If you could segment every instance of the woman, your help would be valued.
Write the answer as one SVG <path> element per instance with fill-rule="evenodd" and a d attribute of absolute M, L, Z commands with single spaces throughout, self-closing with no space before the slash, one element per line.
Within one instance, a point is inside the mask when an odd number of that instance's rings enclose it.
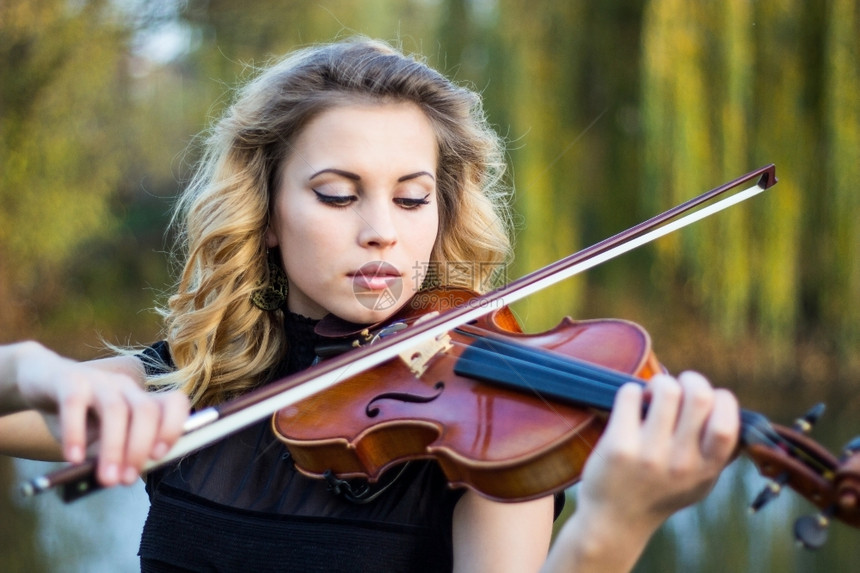
<path fill-rule="evenodd" d="M 480 289 L 488 284 L 489 275 L 509 254 L 501 175 L 504 160 L 499 139 L 486 124 L 478 96 L 379 42 L 357 40 L 302 50 L 264 71 L 239 93 L 235 103 L 213 129 L 199 170 L 180 201 L 175 221 L 181 232 L 185 261 L 176 292 L 165 310 L 165 340 L 141 352 L 83 365 L 73 364 L 32 343 L 5 348 L 0 386 L 0 432 L 0 452 L 48 458 L 83 459 L 87 431 L 98 434 L 98 477 L 103 484 L 132 483 L 146 459 L 162 456 L 179 434 L 187 395 L 193 409 L 218 403 L 310 365 L 316 358 L 316 322 L 328 314 L 352 323 L 369 324 L 385 320 L 429 282 Z M 648 415 L 642 420 L 642 391 L 631 385 L 620 390 L 608 427 L 585 469 L 577 509 L 547 558 L 554 508 L 553 497 L 511 504 L 492 502 L 471 491 L 451 490 L 434 462 L 415 462 L 388 472 L 378 484 L 314 480 L 297 473 L 287 451 L 263 422 L 145 477 L 152 504 L 141 542 L 141 570 L 459 571 L 629 571 L 654 530 L 674 511 L 704 496 L 731 455 L 737 436 L 738 414 L 734 398 L 690 372 L 675 380 L 663 375 L 653 381 Z M 60 452 L 40 415 L 59 413 Z"/>

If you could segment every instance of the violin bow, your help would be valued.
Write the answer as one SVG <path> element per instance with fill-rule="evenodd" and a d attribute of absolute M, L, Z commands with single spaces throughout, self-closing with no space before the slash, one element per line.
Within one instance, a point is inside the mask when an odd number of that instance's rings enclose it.
<path fill-rule="evenodd" d="M 649 219 L 490 292 L 469 300 L 467 304 L 426 319 L 397 334 L 381 338 L 372 345 L 360 346 L 348 352 L 321 362 L 299 373 L 271 383 L 236 399 L 198 411 L 189 417 L 184 427 L 184 433 L 165 456 L 156 461 L 150 461 L 142 468 L 145 473 L 179 459 L 265 418 L 280 410 L 336 385 L 341 380 L 368 370 L 411 350 L 422 343 L 441 338 L 450 330 L 530 295 L 760 194 L 777 183 L 774 164 L 770 164 L 755 170 L 693 198 Z M 90 459 L 82 463 L 69 465 L 51 473 L 28 480 L 20 488 L 23 496 L 30 496 L 58 487 L 61 496 L 67 503 L 100 488 L 95 477 L 96 459 Z M 745 189 L 708 204 L 719 196 L 750 182 L 755 182 Z"/>

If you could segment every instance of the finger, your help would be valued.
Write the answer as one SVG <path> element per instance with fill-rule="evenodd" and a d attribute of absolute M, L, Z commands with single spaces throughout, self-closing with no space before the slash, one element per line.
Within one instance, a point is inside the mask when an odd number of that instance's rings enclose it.
<path fill-rule="evenodd" d="M 707 379 L 699 373 L 687 371 L 681 374 L 678 379 L 683 391 L 680 414 L 676 431 L 676 437 L 683 443 L 694 443 L 697 449 L 701 448 L 700 440 L 714 405 L 714 391 Z"/>
<path fill-rule="evenodd" d="M 678 419 L 682 395 L 681 385 L 671 376 L 661 374 L 653 377 L 648 385 L 651 392 L 651 399 L 643 426 L 644 438 L 647 442 L 655 447 L 659 444 L 664 444 L 673 436 Z"/>
<path fill-rule="evenodd" d="M 617 391 L 611 413 L 606 426 L 583 470 L 583 482 L 591 485 L 585 486 L 593 492 L 602 489 L 606 482 L 605 472 L 610 468 L 622 467 L 633 458 L 640 447 L 639 433 L 641 425 L 641 415 L 643 399 L 643 390 L 640 384 L 630 383 L 624 385 Z"/>
<path fill-rule="evenodd" d="M 144 464 L 148 459 L 156 441 L 158 431 L 161 425 L 161 408 L 159 403 L 139 389 L 135 388 L 126 396 L 131 408 L 130 410 L 131 418 L 126 439 L 125 454 L 121 476 L 121 480 L 126 484 L 131 484 L 136 481 Z"/>
<path fill-rule="evenodd" d="M 604 439 L 623 438 L 628 438 L 641 429 L 641 416 L 643 400 L 643 389 L 641 385 L 634 383 L 625 383 L 617 392 L 615 397 L 612 411 L 606 428 L 603 433 Z"/>
<path fill-rule="evenodd" d="M 171 392 L 167 393 L 154 395 L 161 405 L 161 426 L 150 455 L 151 459 L 159 459 L 164 456 L 183 433 L 183 426 L 189 415 L 190 403 L 186 395 L 181 392 Z"/>
<path fill-rule="evenodd" d="M 736 398 L 730 391 L 719 389 L 715 391 L 713 408 L 708 420 L 702 439 L 702 451 L 704 456 L 721 465 L 725 465 L 734 453 L 738 443 L 740 428 L 740 409 Z"/>
<path fill-rule="evenodd" d="M 110 487 L 119 483 L 121 469 L 124 465 L 124 455 L 129 422 L 129 408 L 125 401 L 118 392 L 102 393 L 96 404 L 96 408 L 99 419 L 100 431 L 100 439 L 97 476 L 102 485 Z"/>
<path fill-rule="evenodd" d="M 61 401 L 59 405 L 59 420 L 63 445 L 63 453 L 66 460 L 70 462 L 77 463 L 84 461 L 87 441 L 87 426 L 88 398 L 78 390 L 61 397 Z"/>

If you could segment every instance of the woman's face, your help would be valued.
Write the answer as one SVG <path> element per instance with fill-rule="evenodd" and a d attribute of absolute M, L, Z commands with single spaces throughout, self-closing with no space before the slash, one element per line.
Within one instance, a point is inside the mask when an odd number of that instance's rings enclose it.
<path fill-rule="evenodd" d="M 405 303 L 421 286 L 439 227 L 436 179 L 437 143 L 431 124 L 422 111 L 412 102 L 340 106 L 316 116 L 296 137 L 281 168 L 266 239 L 268 247 L 279 246 L 289 283 L 288 310 L 316 319 L 330 312 L 350 322 L 371 323 L 383 320 Z"/>

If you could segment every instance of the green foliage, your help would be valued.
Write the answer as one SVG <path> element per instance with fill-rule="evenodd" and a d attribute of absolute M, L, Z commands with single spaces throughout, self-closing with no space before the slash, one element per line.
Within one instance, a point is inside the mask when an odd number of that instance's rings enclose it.
<path fill-rule="evenodd" d="M 841 352 L 845 355 L 856 354 L 857 343 L 860 339 L 860 226 L 857 222 L 860 211 L 860 105 L 860 64 L 860 6 L 852 0 L 837 0 L 832 3 L 824 25 L 826 32 L 824 40 L 826 53 L 823 122 L 825 126 L 826 165 L 827 171 L 826 205 L 827 215 L 823 225 L 820 250 L 826 262 L 825 280 L 815 283 L 815 290 L 820 292 L 822 324 L 832 325 L 836 332 Z"/>
<path fill-rule="evenodd" d="M 0 315 L 4 339 L 18 338 L 37 314 L 32 307 L 42 288 L 57 277 L 59 268 L 84 240 L 107 236 L 116 225 L 108 205 L 116 190 L 127 155 L 118 135 L 122 130 L 121 116 L 126 89 L 122 65 L 126 30 L 116 23 L 108 2 L 79 2 L 73 7 L 61 0 L 32 2 L 12 0 L 0 4 L 0 175 Z"/>
<path fill-rule="evenodd" d="M 858 183 L 857 137 L 860 102 L 857 98 L 858 40 L 856 3 L 757 2 L 689 3 L 676 0 L 650 1 L 643 25 L 643 108 L 646 154 L 642 198 L 654 210 L 757 166 L 775 162 L 780 183 L 769 195 L 661 243 L 655 273 L 670 294 L 672 281 L 683 283 L 695 304 L 701 306 L 718 331 L 731 338 L 757 334 L 770 351 L 777 369 L 793 363 L 795 345 L 814 331 L 819 352 L 857 346 L 858 238 L 855 221 L 859 210 L 855 190 Z"/>
<path fill-rule="evenodd" d="M 32 284 L 32 262 L 53 265 L 63 261 L 81 241 L 111 228 L 107 202 L 116 188 L 124 158 L 122 145 L 116 145 L 117 121 L 122 108 L 124 79 L 120 69 L 124 31 L 113 24 L 104 2 L 80 3 L 74 11 L 64 2 L 10 0 L 0 8 L 0 74 L 2 118 L 0 125 L 0 152 L 4 171 L 0 183 L 0 247 L 7 272 L 28 287 Z"/>

